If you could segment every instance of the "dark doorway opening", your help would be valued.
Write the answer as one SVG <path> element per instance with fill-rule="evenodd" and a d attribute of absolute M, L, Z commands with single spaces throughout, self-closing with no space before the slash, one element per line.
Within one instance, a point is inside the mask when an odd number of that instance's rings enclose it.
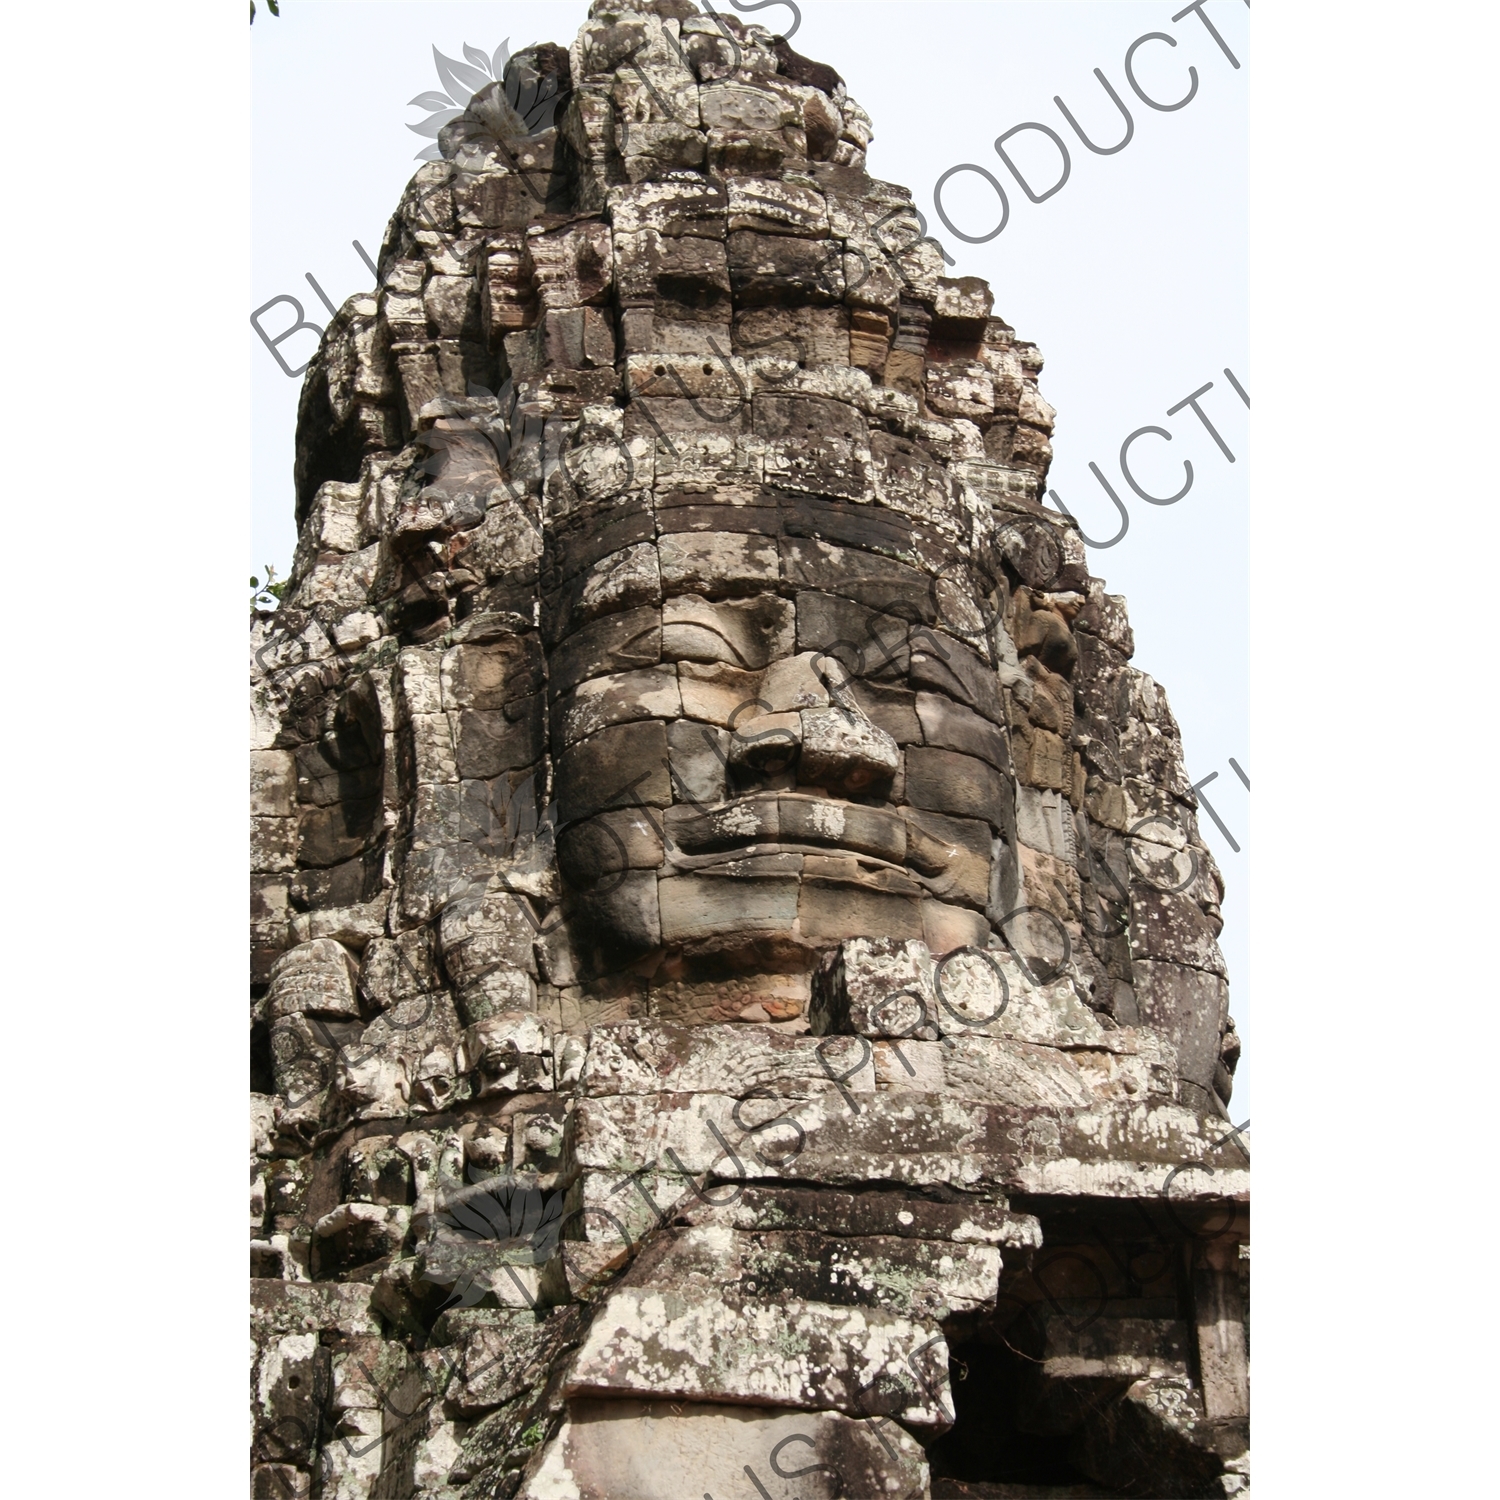
<path fill-rule="evenodd" d="M 928 1446 L 934 1496 L 940 1494 L 939 1479 L 973 1483 L 1037 1485 L 1089 1485 L 1089 1481 L 1068 1459 L 1072 1435 L 1041 1435 L 1020 1431 L 1016 1418 L 1024 1403 L 1029 1377 L 1026 1358 L 1002 1343 L 972 1342 L 950 1345 L 950 1381 L 956 1421 L 952 1429 Z M 1099 1493 L 1087 1487 L 1082 1493 Z"/>

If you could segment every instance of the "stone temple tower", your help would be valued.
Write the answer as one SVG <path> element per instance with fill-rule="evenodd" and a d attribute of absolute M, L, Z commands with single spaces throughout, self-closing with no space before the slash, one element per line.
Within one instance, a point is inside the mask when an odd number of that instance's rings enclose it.
<path fill-rule="evenodd" d="M 529 47 L 447 127 L 389 223 L 374 290 L 344 304 L 305 379 L 295 462 L 299 547 L 281 607 L 253 621 L 252 1202 L 254 1496 L 400 1500 L 812 1500 L 1016 1495 L 1227 1496 L 1248 1491 L 1248 1144 L 1225 1110 L 1238 1048 L 1218 946 L 1220 877 L 1199 835 L 1177 728 L 1160 687 L 1135 668 L 1124 604 L 1091 575 L 1073 523 L 1042 506 L 1053 413 L 1037 388 L 1043 357 L 996 314 L 985 282 L 949 276 L 905 189 L 866 175 L 871 124 L 836 73 L 761 29 L 678 0 L 600 4 L 570 44 Z"/>

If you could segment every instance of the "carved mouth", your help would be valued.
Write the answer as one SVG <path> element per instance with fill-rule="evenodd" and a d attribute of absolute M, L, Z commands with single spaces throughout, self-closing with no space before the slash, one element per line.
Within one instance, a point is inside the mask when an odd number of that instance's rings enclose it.
<path fill-rule="evenodd" d="M 907 823 L 897 811 L 802 793 L 779 792 L 751 794 L 709 809 L 675 806 L 666 811 L 665 825 L 670 857 L 701 863 L 732 852 L 760 848 L 782 850 L 808 848 L 823 854 L 831 849 L 901 867 L 906 863 Z"/>
<path fill-rule="evenodd" d="M 676 869 L 750 880 L 797 875 L 810 879 L 831 880 L 915 896 L 925 894 L 982 907 L 986 901 L 989 852 L 938 838 L 912 822 L 919 814 L 801 793 L 757 793 L 708 809 L 675 806 L 666 812 L 667 862 Z M 984 879 L 975 865 L 982 856 Z"/>

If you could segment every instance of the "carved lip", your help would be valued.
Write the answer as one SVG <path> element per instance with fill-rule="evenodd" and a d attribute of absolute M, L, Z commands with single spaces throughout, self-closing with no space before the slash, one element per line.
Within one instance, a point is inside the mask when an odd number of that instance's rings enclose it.
<path fill-rule="evenodd" d="M 673 857 L 695 858 L 757 848 L 779 852 L 807 849 L 818 854 L 838 853 L 898 867 L 904 866 L 907 844 L 906 822 L 895 809 L 788 791 L 750 794 L 704 810 L 678 805 L 666 811 L 665 830 Z"/>
<path fill-rule="evenodd" d="M 668 849 L 668 861 L 676 867 L 686 870 L 699 870 L 747 860 L 785 856 L 810 857 L 825 861 L 841 859 L 857 862 L 872 869 L 885 869 L 906 873 L 906 867 L 860 850 L 840 845 L 776 841 L 772 842 L 754 842 L 732 845 L 706 853 L 688 854 L 676 849 Z"/>
<path fill-rule="evenodd" d="M 745 880 L 795 879 L 824 881 L 915 897 L 932 889 L 924 877 L 909 869 L 863 853 L 834 846 L 803 846 L 778 843 L 749 845 L 696 856 L 668 853 L 667 866 L 681 873 Z"/>

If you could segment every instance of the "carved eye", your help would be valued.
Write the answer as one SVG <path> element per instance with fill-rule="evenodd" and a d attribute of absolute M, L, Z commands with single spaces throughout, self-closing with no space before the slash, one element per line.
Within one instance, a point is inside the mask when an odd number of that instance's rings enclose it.
<path fill-rule="evenodd" d="M 664 376 L 666 372 L 666 368 L 662 365 L 657 365 L 654 372 L 658 376 Z"/>
<path fill-rule="evenodd" d="M 704 364 L 702 368 L 705 375 L 709 375 L 712 374 L 712 366 L 708 364 Z"/>

